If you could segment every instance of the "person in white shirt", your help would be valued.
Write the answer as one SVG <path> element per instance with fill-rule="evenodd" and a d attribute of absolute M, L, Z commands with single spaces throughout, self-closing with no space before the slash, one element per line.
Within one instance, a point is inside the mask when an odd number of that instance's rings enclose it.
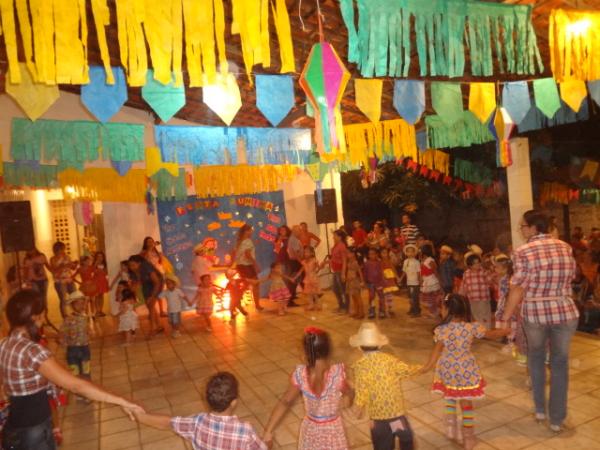
<path fill-rule="evenodd" d="M 421 269 L 419 260 L 416 258 L 417 254 L 417 247 L 413 244 L 408 244 L 404 246 L 404 251 L 406 258 L 403 263 L 403 272 L 401 279 L 405 277 L 410 301 L 410 308 L 408 314 L 412 317 L 419 317 L 421 313 L 419 300 L 421 279 Z"/>
<path fill-rule="evenodd" d="M 166 289 L 162 291 L 159 297 L 165 299 L 167 304 L 167 311 L 169 323 L 172 328 L 172 337 L 176 338 L 180 336 L 181 313 L 185 308 L 186 304 L 192 306 L 193 303 L 182 290 L 178 287 L 179 281 L 177 277 L 173 274 L 166 274 Z"/>

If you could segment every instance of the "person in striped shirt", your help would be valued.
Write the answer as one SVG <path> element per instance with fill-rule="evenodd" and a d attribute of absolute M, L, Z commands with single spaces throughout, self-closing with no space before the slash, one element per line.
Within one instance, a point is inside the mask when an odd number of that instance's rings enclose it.
<path fill-rule="evenodd" d="M 402 221 L 401 234 L 404 239 L 404 244 L 416 244 L 418 235 L 420 234 L 420 230 L 416 225 L 412 224 L 411 217 L 409 214 L 402 214 Z"/>

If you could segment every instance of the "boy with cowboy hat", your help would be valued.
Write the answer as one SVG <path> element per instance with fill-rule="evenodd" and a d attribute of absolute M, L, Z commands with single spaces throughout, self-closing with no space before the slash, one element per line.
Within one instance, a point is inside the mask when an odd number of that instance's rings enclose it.
<path fill-rule="evenodd" d="M 85 295 L 79 291 L 75 291 L 67 296 L 65 303 L 66 307 L 71 307 L 71 313 L 65 319 L 62 325 L 60 336 L 61 341 L 66 347 L 66 358 L 68 366 L 74 375 L 88 380 L 91 378 L 89 336 L 91 328 L 90 318 L 86 313 L 87 300 Z"/>
<path fill-rule="evenodd" d="M 372 421 L 371 430 L 372 443 L 375 450 L 394 450 L 396 438 L 400 441 L 400 450 L 412 450 L 414 446 L 413 432 L 406 416 L 401 380 L 413 374 L 419 368 L 409 366 L 394 356 L 380 351 L 382 347 L 389 344 L 388 338 L 380 332 L 375 323 L 371 322 L 364 322 L 357 333 L 349 339 L 350 346 L 361 349 L 363 357 L 353 364 L 355 396 L 353 408 L 357 416 L 361 416 L 365 409 Z"/>
<path fill-rule="evenodd" d="M 177 339 L 181 334 L 179 330 L 181 322 L 181 311 L 185 309 L 185 302 L 191 307 L 193 303 L 182 290 L 178 287 L 179 283 L 178 277 L 172 273 L 168 273 L 165 277 L 166 281 L 166 289 L 161 292 L 158 298 L 164 298 L 167 303 L 167 310 L 169 323 L 172 328 L 172 337 Z"/>

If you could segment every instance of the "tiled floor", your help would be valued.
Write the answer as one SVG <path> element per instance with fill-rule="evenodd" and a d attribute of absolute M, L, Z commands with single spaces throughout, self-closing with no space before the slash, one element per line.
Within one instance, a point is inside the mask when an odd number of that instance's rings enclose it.
<path fill-rule="evenodd" d="M 348 337 L 357 331 L 359 323 L 347 317 L 334 315 L 330 293 L 325 295 L 325 311 L 307 314 L 302 308 L 292 309 L 287 317 L 278 317 L 272 312 L 251 315 L 250 320 L 239 319 L 235 327 L 226 322 L 217 322 L 213 334 L 206 333 L 193 313 L 185 313 L 184 335 L 176 340 L 163 335 L 149 340 L 140 339 L 130 347 L 122 347 L 112 318 L 105 318 L 99 324 L 99 334 L 92 345 L 93 379 L 112 391 L 136 399 L 149 411 L 172 415 L 186 415 L 206 410 L 202 395 L 206 378 L 219 369 L 235 373 L 241 384 L 241 397 L 237 414 L 261 431 L 278 397 L 287 388 L 290 372 L 300 361 L 300 339 L 305 325 L 314 324 L 329 330 L 335 344 L 334 359 L 350 363 L 360 355 L 348 345 Z M 477 449 L 572 449 L 585 450 L 600 449 L 600 340 L 578 334 L 572 348 L 570 398 L 568 426 L 572 429 L 555 438 L 544 426 L 538 425 L 532 420 L 530 395 L 527 388 L 524 369 L 502 352 L 499 344 L 483 341 L 476 343 L 475 351 L 489 384 L 486 398 L 476 403 L 476 431 L 480 441 Z M 192 447 L 171 433 L 155 430 L 129 421 L 118 407 L 97 404 L 87 405 L 73 401 L 61 412 L 65 439 L 62 450 L 116 450 L 121 449 L 174 450 Z M 439 448 L 459 448 L 444 437 L 441 426 L 442 400 L 429 392 L 431 373 L 404 382 L 404 389 L 411 423 L 415 432 L 420 450 Z M 393 352 L 409 363 L 420 364 L 425 363 L 432 345 L 432 324 L 425 319 L 407 319 L 403 317 L 380 321 L 381 328 L 390 337 Z M 294 450 L 304 406 L 299 401 L 288 414 L 277 430 L 274 448 Z M 371 449 L 367 421 L 357 421 L 344 414 L 347 433 L 352 449 Z M 397 311 L 407 310 L 406 298 L 397 298 Z"/>

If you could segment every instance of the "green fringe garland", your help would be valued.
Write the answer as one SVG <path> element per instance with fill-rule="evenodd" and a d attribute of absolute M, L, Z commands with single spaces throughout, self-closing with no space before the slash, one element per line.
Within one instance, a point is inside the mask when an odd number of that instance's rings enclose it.
<path fill-rule="evenodd" d="M 491 184 L 494 176 L 493 170 L 485 166 L 467 160 L 455 159 L 454 162 L 454 177 L 459 178 L 465 181 L 476 184 L 480 184 L 486 187 Z"/>
<path fill-rule="evenodd" d="M 580 191 L 580 195 L 579 199 L 580 203 L 589 204 L 600 204 L 600 189 L 591 188 L 589 189 L 583 189 Z"/>
<path fill-rule="evenodd" d="M 438 115 L 433 115 L 425 117 L 429 148 L 440 148 L 467 147 L 476 144 L 481 144 L 486 142 L 495 141 L 486 124 L 481 123 L 473 113 L 469 111 L 463 111 L 463 118 L 450 125 L 449 125 Z"/>
<path fill-rule="evenodd" d="M 4 185 L 18 187 L 43 188 L 52 188 L 58 186 L 57 176 L 58 172 L 57 166 L 51 165 L 39 165 L 32 169 L 32 165 L 7 162 L 3 162 L 4 181 Z"/>
<path fill-rule="evenodd" d="M 160 169 L 157 173 L 152 176 L 151 179 L 156 185 L 156 198 L 161 201 L 176 200 L 185 200 L 187 197 L 187 189 L 185 180 L 186 176 L 185 169 L 179 168 L 179 177 L 173 177 L 169 172 L 164 169 Z"/>
<path fill-rule="evenodd" d="M 102 124 L 97 122 L 83 121 L 38 120 L 34 122 L 26 119 L 14 118 L 12 122 L 12 132 L 11 156 L 14 160 L 45 161 L 57 161 L 67 166 L 77 166 L 86 161 L 94 161 L 98 159 L 101 151 L 103 159 L 111 159 L 115 161 L 140 161 L 144 159 L 144 125 L 117 123 L 110 123 Z"/>
<path fill-rule="evenodd" d="M 472 76 L 490 76 L 494 74 L 494 61 L 497 61 L 499 73 L 534 75 L 544 69 L 531 19 L 531 5 L 512 5 L 466 0 L 340 0 L 340 7 L 348 32 L 348 60 L 357 63 L 363 77 L 383 76 L 408 77 L 411 60 L 411 18 L 414 23 L 415 36 L 421 75 L 459 77 L 464 75 L 465 63 L 465 43 L 468 47 Z M 358 30 L 355 25 L 354 14 L 355 1 L 358 7 Z"/>

